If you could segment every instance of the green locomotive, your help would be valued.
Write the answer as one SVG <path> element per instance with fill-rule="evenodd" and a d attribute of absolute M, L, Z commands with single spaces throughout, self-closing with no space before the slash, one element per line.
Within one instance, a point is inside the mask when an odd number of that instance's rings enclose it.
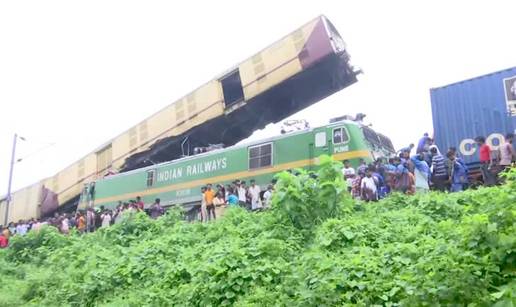
<path fill-rule="evenodd" d="M 254 179 L 262 188 L 268 185 L 276 173 L 286 170 L 298 168 L 313 169 L 317 167 L 317 157 L 324 154 L 333 156 L 336 160 L 350 160 L 356 167 L 360 158 L 368 162 L 381 157 L 394 155 L 394 149 L 389 138 L 373 130 L 354 121 L 341 120 L 323 126 L 281 135 L 254 142 L 211 151 L 107 177 L 94 183 L 94 197 L 90 198 L 86 188 L 81 199 L 80 209 L 90 205 L 97 207 L 114 208 L 121 201 L 126 201 L 140 195 L 146 206 L 150 206 L 156 198 L 160 198 L 164 205 L 180 204 L 188 207 L 201 201 L 200 188 L 208 183 L 217 184 L 228 184 L 238 179 L 248 181 Z"/>

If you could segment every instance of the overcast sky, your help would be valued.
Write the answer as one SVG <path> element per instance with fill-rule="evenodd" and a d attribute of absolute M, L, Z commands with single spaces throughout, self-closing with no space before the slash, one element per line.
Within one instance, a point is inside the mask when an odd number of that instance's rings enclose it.
<path fill-rule="evenodd" d="M 67 1 L 0 1 L 0 8 L 0 196 L 6 192 L 13 132 L 17 132 L 28 140 L 18 144 L 17 158 L 26 158 L 15 166 L 14 188 L 20 188 L 52 175 L 138 122 L 287 34 L 318 15 L 324 14 L 333 22 L 347 44 L 354 65 L 364 71 L 359 82 L 296 114 L 291 118 L 306 119 L 314 126 L 326 123 L 331 116 L 364 112 L 375 129 L 391 137 L 397 147 L 416 141 L 425 132 L 432 132 L 429 89 L 490 72 L 516 66 L 516 38 L 515 34 L 516 1 L 221 1 Z M 253 138 L 279 134 L 278 126 L 270 126 L 264 131 L 258 131 Z"/>

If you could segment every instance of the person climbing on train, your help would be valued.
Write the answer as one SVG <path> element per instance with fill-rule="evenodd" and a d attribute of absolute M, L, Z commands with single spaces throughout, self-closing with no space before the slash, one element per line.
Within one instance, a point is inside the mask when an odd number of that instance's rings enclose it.
<path fill-rule="evenodd" d="M 398 153 L 398 156 L 403 153 L 408 153 L 409 156 L 411 152 L 415 146 L 412 142 L 410 145 L 409 143 L 409 146 L 401 148 L 397 153 Z"/>
<path fill-rule="evenodd" d="M 418 145 L 416 149 L 416 154 L 425 153 L 423 152 L 428 152 L 429 148 L 429 147 L 431 144 L 431 138 L 430 138 L 428 133 L 424 133 L 423 137 L 418 141 Z"/>

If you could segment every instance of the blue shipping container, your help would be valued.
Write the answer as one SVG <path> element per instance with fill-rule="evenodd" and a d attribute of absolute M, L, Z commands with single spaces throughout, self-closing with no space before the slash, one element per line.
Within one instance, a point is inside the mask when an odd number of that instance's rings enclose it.
<path fill-rule="evenodd" d="M 485 136 L 488 144 L 497 149 L 506 133 L 513 132 L 516 127 L 516 110 L 514 103 L 516 103 L 516 67 L 466 80 L 441 87 L 430 89 L 435 142 L 444 154 L 449 147 L 456 147 L 467 163 L 478 163 L 478 152 L 473 140 L 476 136 Z"/>

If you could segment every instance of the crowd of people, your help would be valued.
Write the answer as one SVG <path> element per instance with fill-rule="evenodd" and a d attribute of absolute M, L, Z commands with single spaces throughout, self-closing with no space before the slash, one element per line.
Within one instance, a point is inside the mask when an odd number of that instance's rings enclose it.
<path fill-rule="evenodd" d="M 147 212 L 151 218 L 155 219 L 164 214 L 165 210 L 161 205 L 159 197 L 146 211 L 144 208 L 144 204 L 139 195 L 135 200 L 131 200 L 127 202 L 120 202 L 115 210 L 106 209 L 103 205 L 97 211 L 93 208 L 89 208 L 85 210 L 80 210 L 74 214 L 68 213 L 55 213 L 53 217 L 39 219 L 21 220 L 16 223 L 12 222 L 4 227 L 0 226 L 1 231 L 0 238 L 0 248 L 6 247 L 11 237 L 17 235 L 21 236 L 25 235 L 30 231 L 39 231 L 43 226 L 47 225 L 55 227 L 63 234 L 68 235 L 72 229 L 76 229 L 80 233 L 92 232 L 100 228 L 107 227 L 121 221 L 125 212 Z"/>
<path fill-rule="evenodd" d="M 433 190 L 455 192 L 467 189 L 470 185 L 469 169 L 454 147 L 449 148 L 444 156 L 426 132 L 418 143 L 417 147 L 413 144 L 401 149 L 393 158 L 385 159 L 381 158 L 368 165 L 363 159 L 355 170 L 348 161 L 344 161 L 343 175 L 347 182 L 349 191 L 355 198 L 367 201 L 376 201 L 384 197 L 392 191 L 396 191 L 407 194 L 413 194 L 417 191 L 423 191 Z M 481 174 L 484 185 L 491 186 L 501 181 L 499 175 L 504 169 L 509 168 L 515 160 L 515 154 L 513 146 L 514 134 L 508 133 L 505 137 L 505 141 L 498 150 L 493 150 L 486 142 L 485 138 L 480 136 L 475 139 L 478 147 Z M 411 154 L 415 147 L 415 154 Z"/>
<path fill-rule="evenodd" d="M 151 218 L 156 219 L 166 212 L 158 197 L 150 207 L 146 208 L 140 196 L 126 202 L 120 202 L 114 210 L 106 209 L 103 205 L 97 210 L 91 208 L 80 210 L 74 214 L 68 213 L 55 213 L 54 217 L 38 219 L 21 220 L 16 223 L 12 222 L 5 227 L 0 226 L 0 248 L 7 247 L 11 236 L 24 236 L 30 231 L 38 231 L 45 225 L 53 226 L 63 234 L 68 235 L 72 229 L 76 229 L 79 233 L 93 232 L 100 228 L 108 227 L 121 221 L 125 213 L 146 212 Z M 239 206 L 254 211 L 269 208 L 272 196 L 273 184 L 269 185 L 266 190 L 262 191 L 255 181 L 251 180 L 248 186 L 245 181 L 238 180 L 226 186 L 218 183 L 216 192 L 209 183 L 201 189 L 202 195 L 201 203 L 194 206 L 187 214 L 190 220 L 196 220 L 207 222 L 223 215 L 225 208 L 229 206 Z"/>
<path fill-rule="evenodd" d="M 369 165 L 361 158 L 358 167 L 353 168 L 349 160 L 345 160 L 342 172 L 352 197 L 366 201 L 376 201 L 395 191 L 406 194 L 432 190 L 455 192 L 462 191 L 470 186 L 468 168 L 454 147 L 450 147 L 444 156 L 426 132 L 416 146 L 412 144 L 402 149 L 392 158 L 380 158 Z M 99 228 L 107 227 L 120 222 L 125 212 L 146 212 L 154 220 L 166 212 L 158 198 L 147 208 L 139 195 L 135 200 L 120 202 L 114 210 L 106 209 L 102 206 L 97 210 L 90 208 L 78 212 L 74 215 L 69 213 L 55 214 L 52 218 L 24 220 L 1 227 L 0 248 L 7 247 L 10 236 L 17 235 L 23 236 L 30 231 L 38 231 L 44 225 L 55 226 L 62 234 L 69 234 L 72 228 L 81 233 L 92 232 Z M 187 219 L 207 222 L 223 215 L 226 207 L 241 207 L 251 211 L 259 211 L 270 207 L 274 188 L 274 181 L 264 190 L 251 179 L 249 186 L 245 181 L 237 180 L 227 185 L 217 184 L 215 190 L 211 184 L 201 187 L 201 202 L 193 206 L 187 214 Z M 478 147 L 481 174 L 484 185 L 491 186 L 500 182 L 499 173 L 513 164 L 515 160 L 515 153 L 513 147 L 514 134 L 510 133 L 505 136 L 505 141 L 498 150 L 493 150 L 486 142 L 485 138 L 480 136 L 475 139 Z"/>
<path fill-rule="evenodd" d="M 189 214 L 189 219 L 192 220 L 196 219 L 205 222 L 216 219 L 217 217 L 223 215 L 225 207 L 234 207 L 239 206 L 248 210 L 255 211 L 269 208 L 270 206 L 274 186 L 271 182 L 264 191 L 256 183 L 253 178 L 248 186 L 245 181 L 237 180 L 225 186 L 222 184 L 216 184 L 216 191 L 210 183 L 201 188 L 201 203 L 193 207 Z"/>

